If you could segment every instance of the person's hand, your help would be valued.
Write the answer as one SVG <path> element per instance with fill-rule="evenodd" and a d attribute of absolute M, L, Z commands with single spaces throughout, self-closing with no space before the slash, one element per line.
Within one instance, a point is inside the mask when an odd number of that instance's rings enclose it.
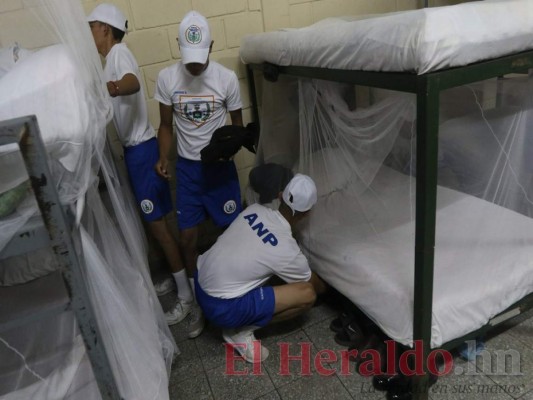
<path fill-rule="evenodd" d="M 164 159 L 159 159 L 155 166 L 155 169 L 158 174 L 162 177 L 166 179 L 170 179 L 172 177 L 171 176 L 168 172 L 168 160 Z"/>
<path fill-rule="evenodd" d="M 107 89 L 111 97 L 116 97 L 120 94 L 118 85 L 114 82 L 112 81 L 108 81 L 106 85 L 107 85 Z"/>

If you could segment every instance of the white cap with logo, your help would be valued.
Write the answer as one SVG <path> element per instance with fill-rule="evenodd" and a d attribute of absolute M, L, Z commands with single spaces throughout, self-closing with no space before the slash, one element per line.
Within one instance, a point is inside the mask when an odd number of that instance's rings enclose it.
<path fill-rule="evenodd" d="M 179 40 L 180 51 L 183 64 L 196 63 L 205 64 L 209 54 L 209 49 L 211 45 L 211 36 L 208 23 L 205 17 L 195 11 L 189 11 L 184 17 L 179 27 L 178 42 Z"/>
<path fill-rule="evenodd" d="M 315 183 L 309 176 L 297 173 L 291 180 L 285 188 L 282 195 L 284 202 L 290 207 L 294 214 L 296 211 L 303 212 L 310 210 L 317 201 L 317 191 Z"/>
<path fill-rule="evenodd" d="M 87 17 L 87 21 L 90 22 L 96 21 L 100 22 L 105 23 L 124 32 L 128 31 L 127 30 L 127 21 L 125 16 L 115 5 L 107 3 L 103 3 L 95 7 L 91 14 Z"/>

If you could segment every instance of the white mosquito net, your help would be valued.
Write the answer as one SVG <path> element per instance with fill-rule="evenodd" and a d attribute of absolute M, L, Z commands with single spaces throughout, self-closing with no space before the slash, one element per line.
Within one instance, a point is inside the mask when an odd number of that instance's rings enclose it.
<path fill-rule="evenodd" d="M 314 270 L 373 319 L 388 336 L 406 345 L 412 345 L 413 304 L 416 185 L 416 164 L 416 100 L 414 95 L 318 80 L 290 78 L 281 74 L 278 83 L 256 78 L 260 94 L 260 120 L 261 134 L 256 164 L 274 163 L 311 176 L 317 184 L 319 201 L 297 231 L 300 243 Z M 533 290 L 533 206 L 532 168 L 527 156 L 533 151 L 532 127 L 532 81 L 527 75 L 513 75 L 447 90 L 441 93 L 438 150 L 438 174 L 432 340 L 433 347 L 462 336 L 484 325 L 494 316 Z M 248 188 L 247 202 L 259 201 L 256 193 Z"/>
<path fill-rule="evenodd" d="M 34 15 L 26 26 L 12 25 L 9 31 L 0 32 L 0 114 L 0 121 L 35 114 L 48 155 L 48 162 L 62 206 L 72 212 L 75 222 L 74 235 L 80 237 L 84 279 L 102 337 L 97 339 L 103 343 L 122 398 L 168 399 L 168 380 L 173 356 L 179 352 L 169 330 L 151 282 L 148 265 L 146 241 L 136 207 L 132 199 L 125 177 L 119 175 L 106 144 L 106 126 L 112 117 L 112 107 L 105 85 L 101 63 L 80 2 L 68 0 L 37 0 L 28 7 Z M 68 311 L 52 318 L 44 318 L 23 327 L 0 330 L 0 399 L 99 399 L 100 395 L 73 313 Z M 28 178 L 17 145 L 0 148 L 0 256 L 13 237 L 35 219 L 40 220 L 39 212 L 27 182 Z M 14 304 L 11 295 L 22 292 L 27 285 L 44 283 L 56 275 L 57 261 L 50 248 L 0 260 L 0 301 L 5 307 L 1 310 L 24 309 L 25 304 Z M 27 299 L 30 304 L 41 301 L 30 290 Z"/>

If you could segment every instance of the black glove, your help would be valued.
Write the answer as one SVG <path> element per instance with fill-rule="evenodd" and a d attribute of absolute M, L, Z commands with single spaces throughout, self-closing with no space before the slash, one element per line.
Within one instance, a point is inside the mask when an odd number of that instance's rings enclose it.
<path fill-rule="evenodd" d="M 228 125 L 218 128 L 213 134 L 209 144 L 201 150 L 201 161 L 206 162 L 227 161 L 237 153 L 240 149 L 243 146 L 255 154 L 255 146 L 258 135 L 258 130 L 255 124 L 249 124 L 245 127 L 234 125 Z"/>

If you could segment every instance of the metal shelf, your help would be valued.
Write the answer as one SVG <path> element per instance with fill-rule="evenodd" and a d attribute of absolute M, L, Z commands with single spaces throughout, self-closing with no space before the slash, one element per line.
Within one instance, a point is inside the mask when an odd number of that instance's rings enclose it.
<path fill-rule="evenodd" d="M 73 227 L 73 219 L 62 206 L 48 164 L 48 157 L 35 115 L 0 122 L 0 145 L 18 145 L 23 159 L 41 215 L 31 218 L 0 254 L 0 260 L 13 255 L 20 255 L 47 245 L 51 247 L 58 263 L 58 272 L 46 276 L 20 285 L 0 288 L 0 332 L 17 328 L 24 329 L 24 325 L 70 309 L 74 314 L 103 400 L 114 399 L 122 399 L 107 355 L 83 274 L 84 257 L 75 250 L 80 247 L 80 232 Z"/>
<path fill-rule="evenodd" d="M 30 218 L 26 224 L 17 232 L 0 253 L 0 260 L 19 255 L 28 253 L 45 247 L 50 246 L 50 237 L 40 215 L 37 215 Z"/>
<path fill-rule="evenodd" d="M 68 310 L 70 305 L 70 299 L 66 289 L 60 272 L 54 272 L 41 278 L 36 279 L 24 284 L 12 286 L 0 287 L 0 333 L 19 327 L 38 320 L 42 318 L 46 318 Z"/>

